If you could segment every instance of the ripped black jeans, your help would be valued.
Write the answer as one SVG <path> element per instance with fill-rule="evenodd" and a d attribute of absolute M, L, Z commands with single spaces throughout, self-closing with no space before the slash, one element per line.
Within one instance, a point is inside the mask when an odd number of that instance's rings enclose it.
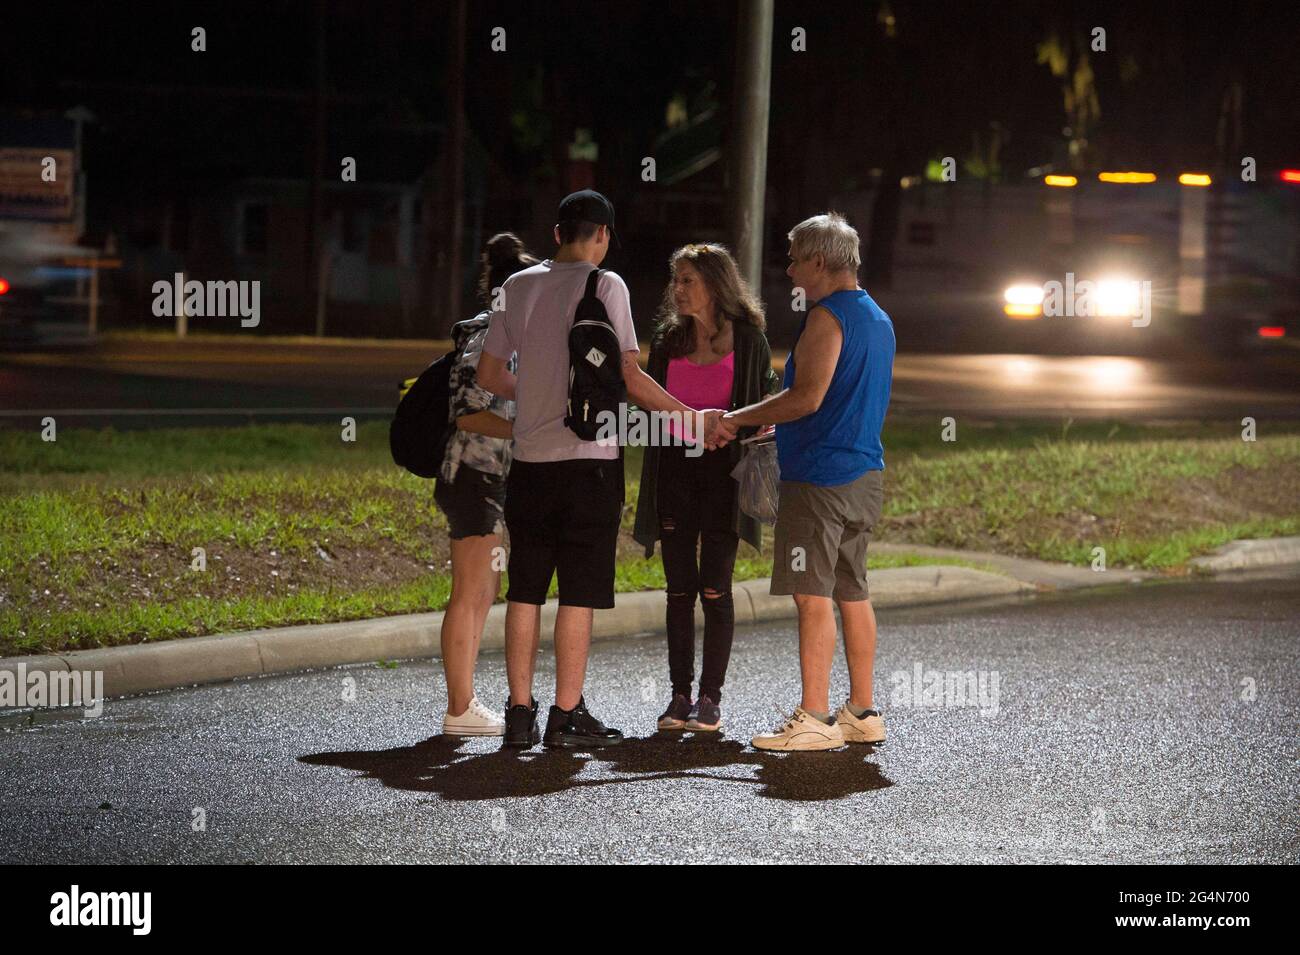
<path fill-rule="evenodd" d="M 695 609 L 697 597 L 702 601 L 704 621 L 703 654 L 699 692 L 720 702 L 734 636 L 734 611 L 732 577 L 739 539 L 732 522 L 736 490 L 727 450 L 707 451 L 694 458 L 686 456 L 684 447 L 660 448 L 657 509 L 659 518 L 661 551 L 667 586 L 667 637 L 672 691 L 691 698 L 695 657 Z"/>

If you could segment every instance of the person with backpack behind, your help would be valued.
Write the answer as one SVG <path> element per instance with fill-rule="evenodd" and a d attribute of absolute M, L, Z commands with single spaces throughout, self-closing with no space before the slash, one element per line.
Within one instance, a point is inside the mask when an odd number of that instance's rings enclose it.
<path fill-rule="evenodd" d="M 657 724 L 660 730 L 718 731 L 722 722 L 720 702 L 734 634 L 732 576 L 739 543 L 743 539 L 761 554 L 762 524 L 739 509 L 737 484 L 730 474 L 746 450 L 738 441 L 702 453 L 682 445 L 645 448 L 633 537 L 652 555 L 659 540 L 667 587 L 667 637 L 672 698 Z M 746 407 L 780 390 L 766 337 L 763 307 L 744 280 L 727 248 L 716 244 L 693 244 L 678 249 L 670 258 L 670 274 L 646 370 L 671 395 L 695 409 Z M 698 699 L 692 700 L 695 658 L 695 608 L 698 597 L 704 612 L 703 654 Z M 758 430 L 750 427 L 736 437 L 747 437 Z"/>
<path fill-rule="evenodd" d="M 509 685 L 504 746 L 525 749 L 540 741 L 547 747 L 588 749 L 622 743 L 622 732 L 606 726 L 587 710 L 583 695 L 594 608 L 613 608 L 616 554 L 625 492 L 621 448 L 595 438 L 596 418 L 625 412 L 628 400 L 646 410 L 696 414 L 668 393 L 641 369 L 627 286 L 615 272 L 599 269 L 615 236 L 613 205 L 600 193 L 584 189 L 562 200 L 553 234 L 559 247 L 554 257 L 509 278 L 493 317 L 479 368 L 480 386 L 517 403 L 514 455 L 506 496 L 506 519 L 510 541 L 506 625 L 506 662 Z M 558 606 L 555 621 L 556 686 L 543 737 L 537 727 L 538 704 L 532 693 L 541 615 L 553 575 L 558 578 Z M 517 355 L 517 371 L 511 375 L 507 362 Z M 720 418 L 723 410 L 713 409 L 714 429 Z"/>
<path fill-rule="evenodd" d="M 502 546 L 506 481 L 511 463 L 514 404 L 478 386 L 477 368 L 488 331 L 493 296 L 511 275 L 538 263 L 515 234 L 506 232 L 491 237 L 482 253 L 477 295 L 485 309 L 473 318 L 457 323 L 452 330 L 455 357 L 449 379 L 450 417 L 454 423 L 435 484 L 434 501 L 448 520 L 452 571 L 452 589 L 441 627 L 441 655 L 449 697 L 442 733 L 454 736 L 502 736 L 505 722 L 478 701 L 474 691 L 475 666 L 486 617 L 498 593 L 501 579 L 493 551 Z"/>

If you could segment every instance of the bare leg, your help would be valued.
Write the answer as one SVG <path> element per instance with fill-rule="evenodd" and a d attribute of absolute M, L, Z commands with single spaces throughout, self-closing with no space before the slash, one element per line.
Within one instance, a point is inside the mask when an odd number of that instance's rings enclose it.
<path fill-rule="evenodd" d="M 511 705 L 531 706 L 534 669 L 540 634 L 540 605 L 528 604 L 511 601 L 507 604 L 505 635 L 506 643 L 506 663 Z"/>
<path fill-rule="evenodd" d="M 869 600 L 838 602 L 844 630 L 845 653 L 850 676 L 850 703 L 857 708 L 872 708 L 873 690 L 873 676 L 877 629 L 873 607 Z"/>
<path fill-rule="evenodd" d="M 481 637 L 487 614 L 499 588 L 499 572 L 492 568 L 492 549 L 501 543 L 501 535 L 483 535 L 451 541 L 452 589 L 441 627 L 441 652 L 448 693 L 448 714 L 461 715 L 466 711 L 474 694 L 474 673 Z"/>
<path fill-rule="evenodd" d="M 556 705 L 565 710 L 571 710 L 577 705 L 582 695 L 593 621 L 593 609 L 563 605 L 558 608 L 555 627 L 556 681 Z"/>
<path fill-rule="evenodd" d="M 829 712 L 829 681 L 836 636 L 836 626 L 831 598 L 819 596 L 796 594 L 794 598 L 798 610 L 801 672 L 802 678 L 802 708 L 809 711 Z"/>

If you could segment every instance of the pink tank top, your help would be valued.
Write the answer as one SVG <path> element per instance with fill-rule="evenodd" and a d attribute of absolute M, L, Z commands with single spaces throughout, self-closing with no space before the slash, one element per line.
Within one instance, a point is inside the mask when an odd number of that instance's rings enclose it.
<path fill-rule="evenodd" d="M 729 409 L 733 385 L 735 353 L 733 349 L 720 361 L 707 365 L 699 365 L 684 357 L 670 359 L 667 370 L 666 391 L 688 407 L 697 410 L 714 408 Z M 677 429 L 670 424 L 671 433 L 678 434 Z"/>

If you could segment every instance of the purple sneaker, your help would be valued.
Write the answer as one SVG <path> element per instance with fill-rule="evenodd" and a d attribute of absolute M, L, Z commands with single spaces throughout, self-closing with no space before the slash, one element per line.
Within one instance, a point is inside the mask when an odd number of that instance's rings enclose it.
<path fill-rule="evenodd" d="M 658 730 L 680 730 L 685 728 L 687 720 L 692 712 L 692 704 L 689 698 L 682 694 L 676 694 L 665 711 L 658 719 Z"/>
<path fill-rule="evenodd" d="M 721 718 L 720 705 L 709 696 L 701 694 L 690 714 L 685 727 L 688 731 L 711 732 L 719 730 L 722 722 Z"/>

